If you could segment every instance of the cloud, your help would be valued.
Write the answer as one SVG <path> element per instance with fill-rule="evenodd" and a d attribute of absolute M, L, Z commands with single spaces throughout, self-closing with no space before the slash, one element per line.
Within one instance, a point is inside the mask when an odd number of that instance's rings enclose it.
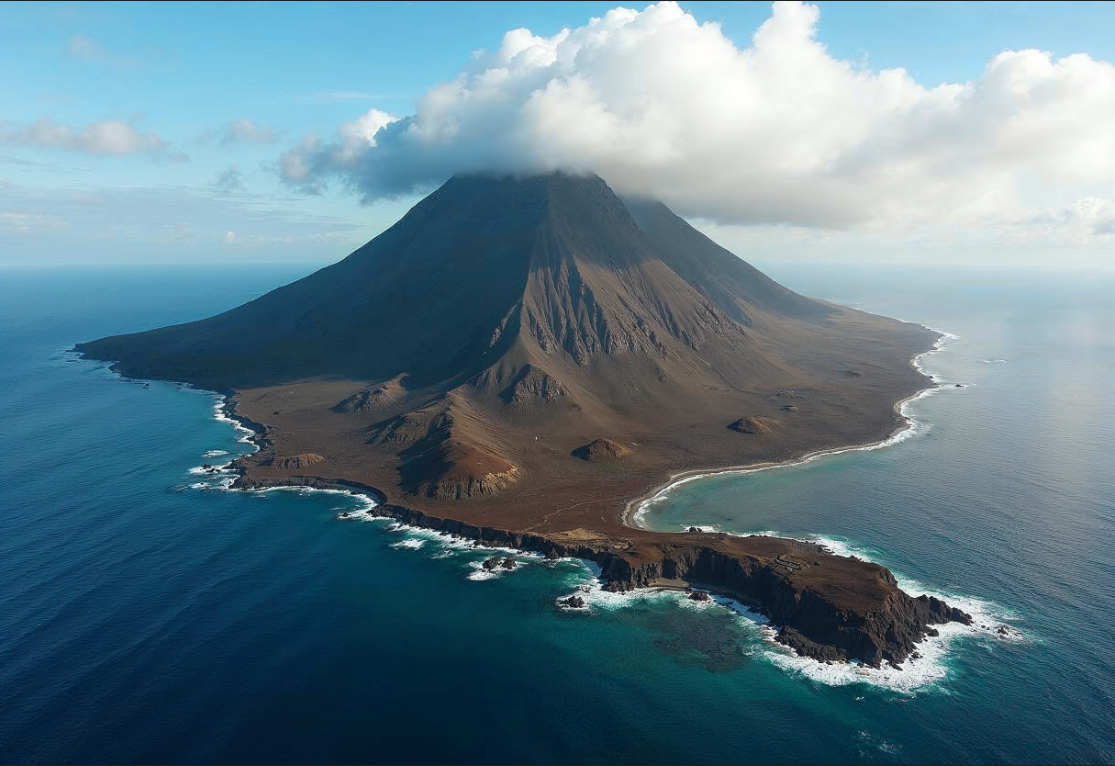
<path fill-rule="evenodd" d="M 0 263 L 46 261 L 149 261 L 172 254 L 189 255 L 205 260 L 220 259 L 216 247 L 223 243 L 234 244 L 248 257 L 300 260 L 334 259 L 373 236 L 366 220 L 355 222 L 339 216 L 306 212 L 304 201 L 289 196 L 242 193 L 230 197 L 188 188 L 151 186 L 125 188 L 83 185 L 59 188 L 28 186 L 0 179 L 0 239 L 8 237 L 6 246 L 0 249 Z"/>
<path fill-rule="evenodd" d="M 59 165 L 54 163 L 39 162 L 17 157 L 6 155 L 0 155 L 0 164 L 8 164 L 23 168 L 31 168 L 56 172 L 79 173 L 91 172 L 90 169 Z"/>
<path fill-rule="evenodd" d="M 118 56 L 106 49 L 94 39 L 86 35 L 79 34 L 69 38 L 65 48 L 65 54 L 71 58 L 87 62 L 111 65 L 121 67 L 130 67 L 138 65 L 136 61 Z"/>
<path fill-rule="evenodd" d="M 745 48 L 735 45 L 715 23 L 699 23 L 675 3 L 663 2 L 639 11 L 619 7 L 579 27 L 541 38 L 522 28 L 506 32 L 498 50 L 478 53 L 452 80 L 435 85 L 418 99 L 414 113 L 400 119 L 372 110 L 328 139 L 310 136 L 283 154 L 277 166 L 285 183 L 312 193 L 334 179 L 370 200 L 425 191 L 456 173 L 483 171 L 527 173 L 561 170 L 597 172 L 620 192 L 655 194 L 683 214 L 725 224 L 782 224 L 835 230 L 923 224 L 978 225 L 1023 217 L 1030 211 L 1068 205 L 1088 196 L 1115 196 L 1115 66 L 1081 53 L 1060 58 L 1039 50 L 1003 51 L 973 81 L 924 87 L 902 68 L 878 70 L 833 56 L 817 38 L 819 9 L 801 2 L 779 2 Z"/>
<path fill-rule="evenodd" d="M 216 142 L 224 146 L 236 144 L 271 144 L 277 140 L 277 134 L 267 126 L 257 123 L 250 119 L 240 118 L 227 123 L 220 128 L 207 130 L 200 134 L 195 141 L 200 144 L 205 144 Z"/>
<path fill-rule="evenodd" d="M 134 125 L 116 120 L 95 121 L 81 128 L 55 123 L 45 117 L 28 126 L 22 127 L 0 127 L 0 141 L 8 143 L 44 148 L 59 149 L 92 155 L 158 155 L 171 160 L 189 159 L 153 133 L 141 133 Z"/>
<path fill-rule="evenodd" d="M 40 233 L 61 230 L 68 227 L 68 222 L 53 216 L 36 213 L 0 211 L 0 234 L 11 236 L 27 236 Z"/>
<path fill-rule="evenodd" d="M 243 192 L 245 189 L 244 177 L 236 165 L 233 165 L 217 174 L 211 185 L 217 191 L 224 194 L 229 194 Z"/>
<path fill-rule="evenodd" d="M 321 189 L 325 176 L 338 170 L 359 172 L 358 167 L 377 146 L 377 138 L 383 129 L 399 121 L 397 117 L 373 108 L 353 121 L 341 125 L 334 140 L 327 145 L 315 136 L 307 136 L 300 145 L 289 149 L 280 156 L 278 166 L 281 179 L 288 184 L 306 193 L 318 193 Z"/>
<path fill-rule="evenodd" d="M 1079 244 L 1086 243 L 1096 237 L 1115 237 L 1115 200 L 1096 197 L 1084 197 L 1062 206 L 1029 211 L 1013 222 L 1026 239 L 1054 240 L 1059 234 Z"/>

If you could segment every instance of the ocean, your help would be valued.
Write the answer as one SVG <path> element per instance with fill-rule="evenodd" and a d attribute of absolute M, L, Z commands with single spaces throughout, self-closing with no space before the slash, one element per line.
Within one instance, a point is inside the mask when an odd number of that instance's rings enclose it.
<path fill-rule="evenodd" d="M 587 762 L 994 763 L 1115 762 L 1115 276 L 757 263 L 803 293 L 922 323 L 955 335 L 920 363 L 941 382 L 937 392 L 908 404 L 914 430 L 888 447 L 822 457 L 803 465 L 747 474 L 723 474 L 680 485 L 642 510 L 643 524 L 663 531 L 698 525 L 736 533 L 766 532 L 814 539 L 889 566 L 910 591 L 943 594 L 978 616 L 974 630 L 950 630 L 901 671 L 862 673 L 794 659 L 771 643 L 764 627 L 720 605 L 699 606 L 674 594 L 604 595 L 583 562 L 530 560 L 517 570 L 492 577 L 478 565 L 489 554 L 383 521 L 339 520 L 367 505 L 351 495 L 283 490 L 258 493 L 225 491 L 225 477 L 198 471 L 251 449 L 237 429 L 215 417 L 216 395 L 167 383 L 127 381 L 66 351 L 77 341 L 198 318 L 234 306 L 311 270 L 293 266 L 62 269 L 0 272 L 0 588 L 0 762 Z M 556 601 L 586 586 L 586 612 L 562 610 Z"/>

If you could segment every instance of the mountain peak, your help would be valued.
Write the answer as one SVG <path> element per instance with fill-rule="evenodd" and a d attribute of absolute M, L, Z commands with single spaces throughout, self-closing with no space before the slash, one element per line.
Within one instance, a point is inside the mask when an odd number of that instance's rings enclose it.
<path fill-rule="evenodd" d="M 557 172 L 531 176 L 457 175 L 419 203 L 395 225 L 344 260 L 232 311 L 200 322 L 88 344 L 144 373 L 171 372 L 177 377 L 223 387 L 295 380 L 318 375 L 337 375 L 366 380 L 461 381 L 474 377 L 512 351 L 545 367 L 584 367 L 596 356 L 642 355 L 662 364 L 695 369 L 708 344 L 724 345 L 725 372 L 737 384 L 744 384 L 757 370 L 782 367 L 782 361 L 756 352 L 746 329 L 761 312 L 774 322 L 783 309 L 792 320 L 829 311 L 822 306 L 785 290 L 702 236 L 660 204 L 640 222 L 600 176 Z M 780 303 L 771 296 L 791 296 Z"/>

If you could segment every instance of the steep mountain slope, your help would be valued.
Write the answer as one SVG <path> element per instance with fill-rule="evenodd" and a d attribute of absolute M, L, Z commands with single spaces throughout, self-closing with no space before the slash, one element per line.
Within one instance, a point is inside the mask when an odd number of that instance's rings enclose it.
<path fill-rule="evenodd" d="M 828 309 L 782 288 L 694 231 L 690 231 L 706 252 L 690 252 L 675 226 L 688 227 L 663 207 L 647 220 L 664 238 L 653 242 L 601 179 L 552 175 L 521 180 L 477 177 L 451 179 L 386 232 L 339 263 L 209 320 L 83 344 L 85 353 L 115 359 L 132 374 L 171 377 L 223 387 L 276 383 L 327 374 L 389 379 L 405 373 L 413 385 L 465 378 L 496 362 L 519 340 L 529 343 L 529 350 L 585 365 L 594 354 L 616 355 L 627 352 L 681 360 L 712 342 L 723 342 L 749 355 L 751 365 L 768 370 L 779 365 L 754 348 L 743 326 L 754 308 L 797 318 L 827 315 Z M 716 271 L 726 267 L 725 276 L 718 283 Z"/>
<path fill-rule="evenodd" d="M 832 315 L 833 310 L 825 305 L 800 295 L 784 287 L 702 234 L 660 202 L 645 198 L 626 198 L 624 202 L 640 228 L 654 243 L 664 262 L 676 273 L 701 294 L 707 296 L 731 317 L 745 326 L 753 326 L 756 312 L 764 312 L 778 316 L 802 320 L 818 320 Z"/>

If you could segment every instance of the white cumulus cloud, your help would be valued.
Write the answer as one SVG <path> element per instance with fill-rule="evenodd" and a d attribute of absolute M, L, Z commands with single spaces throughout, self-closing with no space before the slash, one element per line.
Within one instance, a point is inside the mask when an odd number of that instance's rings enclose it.
<path fill-rule="evenodd" d="M 599 172 L 618 192 L 654 194 L 682 214 L 727 224 L 785 224 L 833 229 L 888 226 L 897 221 L 967 225 L 1004 224 L 1061 209 L 1062 218 L 1097 234 L 1111 233 L 1104 208 L 1115 187 L 1115 66 L 1082 53 L 1061 57 L 1038 50 L 1002 51 L 971 81 L 926 87 L 901 68 L 877 70 L 833 56 L 818 39 L 819 8 L 802 2 L 779 2 L 745 48 L 737 45 L 714 23 L 702 23 L 671 1 L 638 10 L 617 8 L 583 26 L 543 38 L 521 28 L 506 33 L 498 50 L 478 53 L 453 79 L 433 86 L 417 100 L 413 114 L 400 119 L 372 109 L 327 140 L 310 136 L 281 156 L 278 169 L 285 182 L 311 192 L 335 178 L 370 200 L 427 190 L 455 173 L 481 171 L 526 173 L 562 170 Z"/>
<path fill-rule="evenodd" d="M 68 150 L 93 155 L 112 155 L 163 154 L 172 159 L 184 159 L 183 155 L 173 152 L 168 144 L 156 134 L 141 132 L 132 124 L 116 120 L 107 120 L 91 123 L 83 127 L 77 127 L 55 123 L 45 117 L 30 125 L 22 127 L 10 127 L 0 128 L 0 141 L 36 147 Z"/>
<path fill-rule="evenodd" d="M 308 193 L 315 193 L 319 191 L 326 176 L 332 173 L 351 173 L 355 179 L 361 172 L 361 164 L 367 159 L 369 151 L 377 148 L 377 136 L 383 128 L 398 122 L 398 118 L 385 112 L 373 108 L 354 120 L 340 125 L 333 141 L 326 143 L 316 136 L 306 136 L 300 145 L 287 150 L 279 158 L 279 174 L 284 181 Z"/>
<path fill-rule="evenodd" d="M 246 118 L 240 118 L 228 122 L 220 128 L 207 130 L 200 134 L 196 139 L 197 143 L 208 143 L 216 141 L 225 146 L 236 144 L 269 144 L 275 142 L 277 135 L 267 126 Z"/>

